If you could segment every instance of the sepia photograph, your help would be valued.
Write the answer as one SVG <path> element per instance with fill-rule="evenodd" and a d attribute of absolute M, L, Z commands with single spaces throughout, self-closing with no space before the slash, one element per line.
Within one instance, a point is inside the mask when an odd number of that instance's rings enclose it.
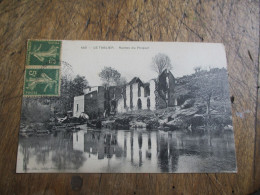
<path fill-rule="evenodd" d="M 227 60 L 224 46 L 220 43 L 148 42 L 43 40 L 28 40 L 23 92 L 16 173 L 48 173 L 52 172 L 83 173 L 212 173 L 237 172 L 234 136 L 228 78 Z"/>

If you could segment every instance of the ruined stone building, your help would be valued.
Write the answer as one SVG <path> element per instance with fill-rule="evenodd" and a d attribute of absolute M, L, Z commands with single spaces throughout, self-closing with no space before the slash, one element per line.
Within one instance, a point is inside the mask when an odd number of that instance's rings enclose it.
<path fill-rule="evenodd" d="M 106 87 L 102 86 L 90 87 L 84 90 L 84 95 L 74 97 L 73 116 L 75 117 L 79 117 L 81 113 L 89 114 L 90 118 L 94 118 L 111 115 L 111 114 L 120 113 L 137 110 L 152 110 L 175 106 L 176 102 L 175 93 L 175 79 L 171 72 L 166 70 L 159 75 L 157 79 L 152 79 L 147 83 L 143 83 L 138 77 L 134 77 L 130 82 L 123 86 L 114 86 Z"/>

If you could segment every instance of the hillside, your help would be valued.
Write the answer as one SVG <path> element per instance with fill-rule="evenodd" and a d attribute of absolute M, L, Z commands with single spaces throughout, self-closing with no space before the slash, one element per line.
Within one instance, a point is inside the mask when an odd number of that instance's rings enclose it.
<path fill-rule="evenodd" d="M 227 75 L 226 69 L 218 69 L 216 68 L 209 71 L 201 71 L 194 74 L 182 77 L 176 79 L 175 97 L 178 101 L 176 106 L 154 111 L 145 110 L 135 111 L 117 115 L 109 118 L 109 120 L 104 123 L 105 125 L 110 124 L 112 128 L 128 128 L 126 127 L 134 128 L 141 127 L 149 129 L 178 130 L 183 130 L 193 132 L 209 131 L 214 132 L 218 132 L 227 129 L 232 129 L 231 111 Z"/>

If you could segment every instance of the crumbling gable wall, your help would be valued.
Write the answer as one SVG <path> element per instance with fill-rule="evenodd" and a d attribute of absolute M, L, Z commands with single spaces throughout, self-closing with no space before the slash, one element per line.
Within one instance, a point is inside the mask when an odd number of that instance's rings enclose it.
<path fill-rule="evenodd" d="M 132 110 L 137 110 L 138 109 L 137 104 L 137 102 L 139 97 L 138 96 L 138 83 L 134 83 L 133 85 L 132 83 L 132 103 L 133 105 Z"/>
<path fill-rule="evenodd" d="M 150 101 L 150 110 L 155 110 L 156 108 L 156 82 L 155 80 L 151 80 L 149 84 L 150 92 L 150 97 L 148 97 Z"/>
<path fill-rule="evenodd" d="M 132 86 L 128 85 L 126 87 L 126 111 L 130 110 L 131 100 L 131 87 Z"/>
<path fill-rule="evenodd" d="M 168 107 L 172 107 L 175 106 L 176 102 L 175 93 L 175 78 L 169 70 L 168 72 L 169 85 L 168 90 Z"/>
<path fill-rule="evenodd" d="M 156 108 L 159 109 L 174 106 L 175 102 L 174 94 L 175 84 L 175 79 L 171 72 L 166 69 L 159 75 L 158 80 L 156 84 L 156 90 L 155 92 L 156 96 L 155 101 L 156 99 Z"/>

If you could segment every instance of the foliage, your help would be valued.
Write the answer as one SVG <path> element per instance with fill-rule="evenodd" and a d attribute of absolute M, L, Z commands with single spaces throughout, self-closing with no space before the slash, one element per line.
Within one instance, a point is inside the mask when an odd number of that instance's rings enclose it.
<path fill-rule="evenodd" d="M 114 69 L 111 67 L 104 67 L 104 69 L 99 73 L 99 77 L 100 77 L 104 84 L 104 85 L 109 86 L 114 85 L 118 85 L 118 84 L 120 81 L 121 74 L 115 69 Z"/>
<path fill-rule="evenodd" d="M 201 66 L 198 66 L 194 67 L 194 69 L 195 73 L 199 73 L 202 69 L 202 67 Z"/>
<path fill-rule="evenodd" d="M 64 75 L 61 79 L 61 90 L 60 97 L 33 98 L 24 99 L 23 101 L 22 112 L 22 119 L 25 123 L 25 121 L 32 122 L 40 122 L 38 123 L 46 122 L 52 117 L 54 116 L 54 113 L 62 113 L 66 115 L 67 111 L 72 111 L 73 107 L 74 97 L 76 96 L 83 95 L 83 89 L 85 89 L 88 85 L 88 83 L 84 76 L 77 75 L 74 79 L 70 79 L 72 78 Z"/>
<path fill-rule="evenodd" d="M 88 86 L 88 82 L 84 76 L 77 75 L 73 80 L 72 80 L 67 77 L 62 77 L 61 82 L 61 93 L 60 100 L 61 102 L 60 109 L 57 109 L 63 112 L 65 112 L 73 109 L 73 101 L 75 96 L 83 95 L 83 89 L 84 89 Z"/>
<path fill-rule="evenodd" d="M 152 61 L 151 68 L 155 71 L 160 75 L 165 69 L 171 70 L 172 69 L 172 65 L 170 59 L 167 55 L 160 53 L 157 54 L 157 55 L 153 57 Z"/>
<path fill-rule="evenodd" d="M 23 101 L 22 114 L 22 119 L 28 122 L 39 123 L 48 121 L 52 114 L 51 110 L 50 105 L 47 105 L 43 103 L 45 102 L 40 102 L 38 98 L 35 99 L 31 98 L 30 97 L 30 102 L 29 100 L 28 102 L 29 98 Z"/>
<path fill-rule="evenodd" d="M 207 114 L 210 115 L 211 108 L 211 104 L 214 99 L 214 101 L 216 100 L 221 103 L 222 106 L 225 107 L 228 100 L 229 100 L 229 92 L 227 83 L 228 83 L 227 77 L 225 69 L 211 69 L 210 71 L 206 72 L 206 74 L 197 75 L 196 79 L 194 81 L 193 85 L 193 89 L 197 98 L 198 98 L 205 102 L 207 107 Z M 225 108 L 223 109 L 226 110 Z"/>
<path fill-rule="evenodd" d="M 75 97 L 76 96 L 83 95 L 83 90 L 88 86 L 88 82 L 84 76 L 77 75 L 72 82 L 72 91 Z"/>
<path fill-rule="evenodd" d="M 119 81 L 115 84 L 118 86 L 121 86 L 127 84 L 127 79 L 124 77 L 120 77 Z"/>

